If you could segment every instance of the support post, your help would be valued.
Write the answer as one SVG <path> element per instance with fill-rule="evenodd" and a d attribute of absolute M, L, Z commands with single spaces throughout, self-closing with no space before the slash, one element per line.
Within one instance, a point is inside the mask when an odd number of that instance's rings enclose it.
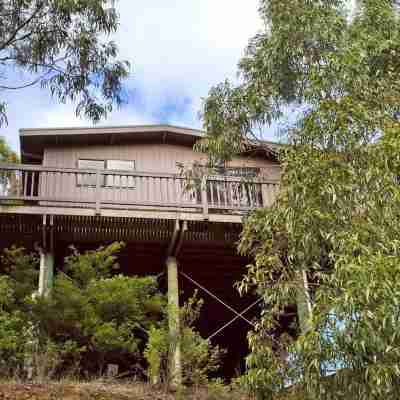
<path fill-rule="evenodd" d="M 180 336 L 179 302 L 178 268 L 178 266 L 176 258 L 169 256 L 167 260 L 168 290 L 168 307 L 169 329 L 169 376 L 171 384 L 175 388 L 179 387 L 182 383 L 181 349 Z"/>
<path fill-rule="evenodd" d="M 54 255 L 51 251 L 45 250 L 40 250 L 40 262 L 39 285 L 39 291 L 38 289 L 39 296 L 47 296 L 49 293 L 53 285 L 54 263 Z"/>
<path fill-rule="evenodd" d="M 297 309 L 300 328 L 302 334 L 307 333 L 310 329 L 310 324 L 312 316 L 312 308 L 310 295 L 307 275 L 305 269 L 301 268 L 300 270 L 296 271 L 297 279 L 296 278 L 297 290 Z"/>

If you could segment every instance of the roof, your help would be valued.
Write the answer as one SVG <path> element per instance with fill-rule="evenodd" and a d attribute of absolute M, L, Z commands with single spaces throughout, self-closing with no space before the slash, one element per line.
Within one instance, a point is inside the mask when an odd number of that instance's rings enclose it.
<path fill-rule="evenodd" d="M 135 142 L 150 143 L 164 143 L 179 144 L 189 146 L 193 146 L 195 142 L 205 135 L 205 132 L 200 130 L 168 125 L 135 125 L 131 126 L 84 127 L 37 128 L 33 129 L 20 129 L 20 147 L 22 162 L 27 163 L 41 162 L 43 156 L 44 148 L 49 146 L 60 145 L 69 146 L 67 145 L 94 144 L 106 145 L 109 144 L 119 144 Z"/>
<path fill-rule="evenodd" d="M 21 158 L 23 163 L 41 163 L 43 158 L 44 148 L 51 146 L 88 145 L 92 144 L 103 145 L 108 145 L 130 143 L 159 143 L 178 144 L 191 147 L 200 139 L 205 136 L 205 132 L 201 130 L 169 125 L 143 125 L 121 126 L 93 127 L 70 127 L 48 128 L 20 129 L 20 144 Z M 279 144 L 271 142 L 262 142 L 268 147 L 273 154 L 279 145 Z"/>

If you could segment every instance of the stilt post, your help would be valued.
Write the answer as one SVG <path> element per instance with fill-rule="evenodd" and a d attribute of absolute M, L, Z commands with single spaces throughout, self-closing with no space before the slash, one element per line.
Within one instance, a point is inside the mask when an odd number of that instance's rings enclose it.
<path fill-rule="evenodd" d="M 54 255 L 51 251 L 47 250 L 40 250 L 40 262 L 39 285 L 39 291 L 38 289 L 39 296 L 47 296 L 50 292 L 53 285 L 54 265 Z"/>
<path fill-rule="evenodd" d="M 167 260 L 168 290 L 168 307 L 169 329 L 169 376 L 171 385 L 176 388 L 182 384 L 181 348 L 180 337 L 180 327 L 179 304 L 178 266 L 177 261 L 175 257 L 169 256 Z"/>

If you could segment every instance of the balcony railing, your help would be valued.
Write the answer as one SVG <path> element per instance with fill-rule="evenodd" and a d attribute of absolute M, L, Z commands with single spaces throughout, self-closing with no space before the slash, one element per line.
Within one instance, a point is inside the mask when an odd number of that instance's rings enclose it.
<path fill-rule="evenodd" d="M 279 188 L 279 182 L 256 179 L 243 179 L 235 177 L 208 176 L 202 178 L 197 182 L 189 182 L 185 177 L 174 174 L 82 169 L 58 168 L 18 164 L 0 164 L 0 203 L 19 205 L 34 204 L 40 206 L 61 206 L 93 208 L 98 212 L 103 208 L 131 209 L 141 207 L 163 209 L 182 209 L 188 211 L 199 211 L 205 214 L 221 212 L 229 213 L 242 212 L 272 204 Z"/>

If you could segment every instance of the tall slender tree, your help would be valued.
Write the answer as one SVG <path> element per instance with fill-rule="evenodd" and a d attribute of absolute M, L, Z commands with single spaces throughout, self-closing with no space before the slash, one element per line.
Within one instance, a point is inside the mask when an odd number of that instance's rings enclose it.
<path fill-rule="evenodd" d="M 118 24 L 118 15 L 114 6 L 114 1 L 106 0 L 0 0 L 0 94 L 9 91 L 13 91 L 36 85 L 48 90 L 58 101 L 65 102 L 69 100 L 76 103 L 76 114 L 82 114 L 93 121 L 97 121 L 111 111 L 113 105 L 119 105 L 123 101 L 122 92 L 122 80 L 128 76 L 129 63 L 117 59 L 118 50 L 114 42 L 108 39 L 109 35 L 116 31 Z M 0 126 L 7 122 L 5 101 L 0 98 Z"/>
<path fill-rule="evenodd" d="M 18 162 L 19 159 L 17 154 L 12 150 L 3 137 L 0 136 L 0 162 L 8 162 L 13 163 Z"/>
<path fill-rule="evenodd" d="M 215 158 L 229 158 L 252 142 L 263 139 L 257 133 L 283 118 L 289 110 L 296 109 L 283 133 L 288 144 L 279 153 L 283 169 L 280 194 L 272 208 L 253 212 L 245 222 L 239 250 L 255 257 L 238 289 L 242 291 L 253 290 L 264 297 L 265 307 L 256 329 L 249 336 L 251 352 L 247 360 L 246 383 L 262 398 L 281 398 L 282 391 L 297 391 L 309 399 L 397 399 L 400 370 L 400 241 L 400 192 L 398 181 L 400 170 L 400 126 L 399 119 L 400 89 L 400 21 L 395 0 L 359 0 L 356 5 L 344 0 L 261 0 L 260 14 L 264 22 L 264 30 L 251 39 L 239 66 L 240 83 L 236 85 L 226 82 L 212 88 L 204 104 L 203 116 L 208 137 L 198 146 Z M 296 303 L 298 312 L 290 335 L 276 336 Z"/>

